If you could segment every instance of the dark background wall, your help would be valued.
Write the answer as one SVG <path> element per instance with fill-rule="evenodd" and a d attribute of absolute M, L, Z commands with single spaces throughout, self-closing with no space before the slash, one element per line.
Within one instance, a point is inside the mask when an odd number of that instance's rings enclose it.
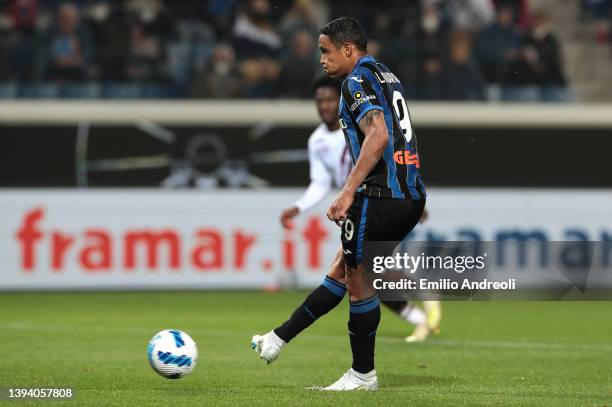
<path fill-rule="evenodd" d="M 612 129 L 506 128 L 445 128 L 425 127 L 416 130 L 424 177 L 427 184 L 439 186 L 608 187 L 612 187 Z M 249 127 L 225 127 L 169 126 L 165 128 L 175 135 L 174 142 L 167 143 L 151 136 L 136 126 L 110 126 L 92 125 L 88 131 L 86 161 L 90 165 L 99 161 L 133 157 L 165 156 L 170 164 L 151 168 L 105 171 L 91 170 L 87 172 L 88 186 L 108 187 L 156 186 L 170 174 L 172 165 L 180 163 L 197 165 L 203 173 L 211 173 L 218 169 L 220 161 L 238 163 L 250 173 L 266 181 L 272 186 L 304 186 L 308 180 L 308 165 L 304 154 L 308 137 L 313 127 L 272 127 L 263 130 Z M 0 157 L 0 187 L 66 187 L 77 186 L 76 166 L 77 125 L 41 126 L 6 125 L 0 127 L 2 142 Z M 213 142 L 194 145 L 191 141 L 196 137 Z"/>

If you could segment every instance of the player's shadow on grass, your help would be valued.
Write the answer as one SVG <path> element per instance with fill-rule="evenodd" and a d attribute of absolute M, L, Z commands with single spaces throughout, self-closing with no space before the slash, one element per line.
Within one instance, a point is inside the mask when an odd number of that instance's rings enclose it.
<path fill-rule="evenodd" d="M 414 386 L 447 385 L 452 383 L 456 383 L 460 379 L 440 376 L 423 375 L 399 374 L 395 373 L 380 374 L 380 380 L 381 386 L 388 387 L 407 387 Z"/>

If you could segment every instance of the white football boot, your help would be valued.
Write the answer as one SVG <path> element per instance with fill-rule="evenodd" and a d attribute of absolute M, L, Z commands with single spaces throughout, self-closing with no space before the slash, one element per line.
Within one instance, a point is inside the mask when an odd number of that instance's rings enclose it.
<path fill-rule="evenodd" d="M 359 373 L 351 368 L 338 380 L 333 384 L 322 389 L 324 391 L 346 391 L 359 390 L 374 391 L 378 390 L 378 382 L 375 369 L 365 374 Z"/>
<path fill-rule="evenodd" d="M 278 354 L 279 355 L 282 348 L 286 343 L 282 339 L 276 335 L 274 331 L 271 331 L 263 335 L 255 335 L 252 337 L 251 346 L 252 349 L 259 354 L 260 358 L 266 360 L 267 364 L 271 363 L 278 358 Z"/>

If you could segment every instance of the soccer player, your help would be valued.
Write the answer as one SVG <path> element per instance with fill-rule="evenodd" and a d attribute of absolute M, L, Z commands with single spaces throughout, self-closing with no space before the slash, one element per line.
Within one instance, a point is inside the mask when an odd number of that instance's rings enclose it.
<path fill-rule="evenodd" d="M 367 37 L 357 21 L 348 17 L 342 17 L 327 24 L 320 30 L 319 45 L 323 69 L 330 77 L 343 80 L 340 107 L 340 122 L 354 166 L 342 189 L 328 210 L 327 215 L 330 220 L 342 224 L 341 237 L 343 255 L 337 254 L 333 267 L 338 267 L 341 260 L 344 264 L 346 287 L 350 299 L 349 336 L 353 358 L 352 367 L 338 380 L 323 390 L 338 391 L 363 389 L 368 390 L 379 389 L 374 363 L 374 353 L 376 332 L 380 319 L 380 303 L 373 288 L 367 284 L 362 260 L 364 241 L 401 241 L 419 221 L 425 206 L 425 189 L 419 172 L 420 162 L 401 83 L 390 70 L 367 53 Z M 323 285 L 340 294 L 345 286 L 327 278 Z M 263 342 L 254 337 L 254 346 L 261 349 L 261 356 L 267 359 Z M 314 320 L 318 311 L 308 308 L 306 302 L 302 308 Z M 280 347 L 285 343 L 278 342 L 275 346 Z M 279 338 L 268 338 L 272 341 Z"/>
<path fill-rule="evenodd" d="M 281 215 L 281 224 L 288 229 L 293 218 L 311 209 L 324 198 L 333 186 L 340 187 L 344 184 L 351 168 L 351 160 L 346 142 L 338 120 L 338 112 L 341 89 L 341 82 L 326 76 L 316 80 L 313 86 L 313 92 L 319 116 L 322 122 L 311 135 L 308 142 L 308 151 L 310 170 L 310 183 L 304 194 L 290 207 L 284 210 Z M 291 319 L 268 334 L 268 337 L 278 336 L 282 343 L 287 343 L 316 320 L 306 313 L 304 307 L 317 309 L 316 318 L 325 314 L 339 304 L 338 295 L 330 297 L 328 285 L 336 283 L 344 286 L 345 281 L 344 276 L 345 272 L 343 259 L 338 258 L 320 288 L 314 291 L 294 313 Z M 407 322 L 416 325 L 414 332 L 406 338 L 407 342 L 423 341 L 428 337 L 432 329 L 429 325 L 430 318 L 415 304 L 404 301 L 382 301 L 390 310 Z M 278 353 L 264 353 L 277 359 Z M 343 258 L 343 251 L 339 250 L 337 256 Z M 335 291 L 344 295 L 345 290 Z M 434 309 L 426 303 L 427 309 Z"/>

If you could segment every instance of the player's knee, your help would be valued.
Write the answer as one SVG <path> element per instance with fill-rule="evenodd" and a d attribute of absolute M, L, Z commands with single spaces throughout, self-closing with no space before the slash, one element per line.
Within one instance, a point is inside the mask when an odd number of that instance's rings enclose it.
<path fill-rule="evenodd" d="M 335 259 L 330 271 L 327 276 L 339 282 L 346 284 L 346 274 L 345 269 L 344 262 L 342 257 Z"/>
<path fill-rule="evenodd" d="M 356 275 L 356 270 L 347 266 L 345 269 L 345 275 L 347 291 L 348 292 L 350 301 L 357 301 L 361 299 L 361 288 L 358 279 Z"/>
<path fill-rule="evenodd" d="M 353 268 L 346 266 L 346 285 L 350 301 L 359 301 L 368 298 L 375 294 L 375 290 L 368 284 L 363 267 L 359 265 L 357 268 Z"/>

